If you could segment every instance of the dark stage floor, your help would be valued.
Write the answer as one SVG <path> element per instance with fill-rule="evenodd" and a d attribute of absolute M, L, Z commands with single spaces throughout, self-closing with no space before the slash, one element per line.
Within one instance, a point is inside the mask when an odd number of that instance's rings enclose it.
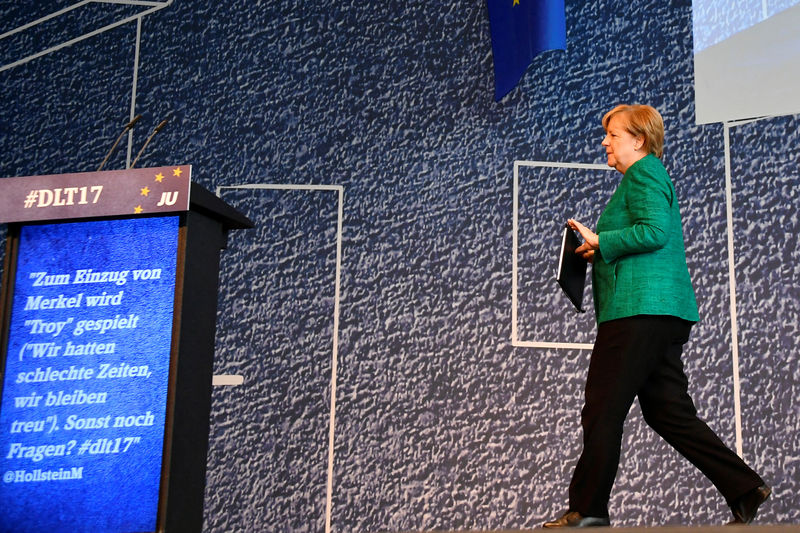
<path fill-rule="evenodd" d="M 761 524 L 751 524 L 753 525 L 723 526 L 671 526 L 649 527 L 623 528 L 598 528 L 592 530 L 602 531 L 613 529 L 614 533 L 746 533 L 800 533 L 800 525 L 780 524 L 775 525 Z M 540 529 L 512 530 L 480 531 L 438 532 L 423 532 L 426 533 L 527 533 L 535 531 L 544 531 Z"/>

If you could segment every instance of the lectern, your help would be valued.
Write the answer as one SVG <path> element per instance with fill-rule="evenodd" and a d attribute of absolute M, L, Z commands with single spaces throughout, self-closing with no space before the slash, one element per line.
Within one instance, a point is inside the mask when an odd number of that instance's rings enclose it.
<path fill-rule="evenodd" d="M 0 531 L 200 532 L 202 528 L 220 254 L 230 230 L 252 227 L 251 220 L 191 180 L 191 165 L 0 179 L 0 222 L 8 224 L 0 319 L 0 387 Z"/>

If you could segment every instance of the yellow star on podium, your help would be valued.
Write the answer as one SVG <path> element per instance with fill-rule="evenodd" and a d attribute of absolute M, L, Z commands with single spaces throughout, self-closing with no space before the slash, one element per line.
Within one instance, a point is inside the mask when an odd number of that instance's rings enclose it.
<path fill-rule="evenodd" d="M 182 173 L 182 171 L 180 167 L 176 167 L 178 168 L 173 169 L 173 176 L 178 177 L 180 177 Z"/>
<path fill-rule="evenodd" d="M 150 189 L 146 186 L 140 190 L 141 195 L 144 196 L 148 196 Z"/>
<path fill-rule="evenodd" d="M 159 172 L 155 177 L 155 181 L 159 182 L 160 183 L 163 181 L 164 177 L 164 175 L 163 174 Z"/>
<path fill-rule="evenodd" d="M 134 214 L 140 214 L 143 210 L 142 206 L 140 205 L 138 205 L 134 210 Z"/>

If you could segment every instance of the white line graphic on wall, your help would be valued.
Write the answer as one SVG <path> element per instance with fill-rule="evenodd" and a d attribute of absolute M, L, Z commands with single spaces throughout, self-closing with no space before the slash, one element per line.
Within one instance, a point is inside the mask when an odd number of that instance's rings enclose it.
<path fill-rule="evenodd" d="M 516 160 L 513 167 L 513 205 L 512 282 L 512 315 L 511 342 L 513 346 L 535 348 L 570 349 L 581 349 L 592 350 L 593 344 L 589 343 L 573 343 L 554 340 L 545 340 L 526 341 L 518 339 L 518 253 L 519 231 L 519 167 L 557 168 L 614 171 L 614 169 L 602 164 L 592 164 L 557 162 Z"/>
<path fill-rule="evenodd" d="M 335 280 L 333 322 L 333 330 L 330 385 L 331 389 L 328 442 L 328 463 L 326 492 L 325 533 L 330 533 L 331 529 L 333 478 L 335 421 L 336 407 L 336 394 L 338 359 L 339 320 L 340 314 L 340 290 L 342 247 L 344 187 L 336 185 L 271 184 L 243 184 L 245 185 L 221 186 L 216 188 L 216 195 L 220 196 L 222 190 L 235 189 L 292 191 L 306 191 L 310 192 L 327 191 L 335 191 L 338 195 L 336 242 Z"/>

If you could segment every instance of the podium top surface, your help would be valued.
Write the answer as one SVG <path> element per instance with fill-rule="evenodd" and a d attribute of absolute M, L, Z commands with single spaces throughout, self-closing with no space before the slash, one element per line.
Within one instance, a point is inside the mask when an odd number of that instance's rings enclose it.
<path fill-rule="evenodd" d="M 227 229 L 247 228 L 254 226 L 249 219 L 199 185 L 191 182 L 192 167 L 188 164 L 160 167 L 7 178 L 0 179 L 0 223 L 69 220 L 68 219 L 162 214 L 197 210 L 220 220 Z"/>

